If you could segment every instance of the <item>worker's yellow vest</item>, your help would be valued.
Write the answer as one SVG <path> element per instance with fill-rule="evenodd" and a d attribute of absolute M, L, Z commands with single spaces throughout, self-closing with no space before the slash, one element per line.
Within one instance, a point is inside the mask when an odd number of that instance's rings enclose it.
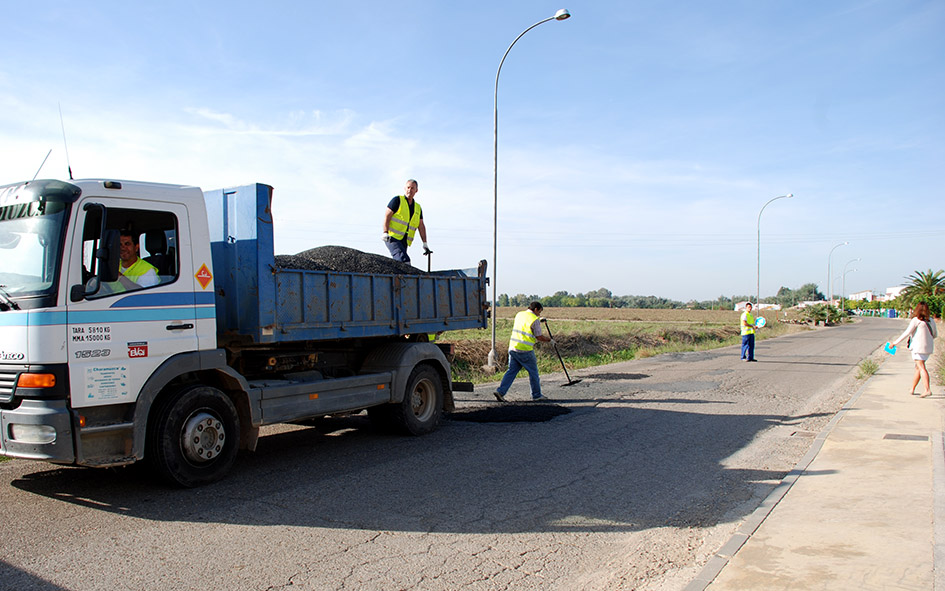
<path fill-rule="evenodd" d="M 390 222 L 388 234 L 396 240 L 402 240 L 406 234 L 407 246 L 411 245 L 416 231 L 419 225 L 421 213 L 421 208 L 419 203 L 414 200 L 414 212 L 412 218 L 410 215 L 410 209 L 408 201 L 405 196 L 400 196 L 400 203 L 398 209 L 394 214 Z"/>
<path fill-rule="evenodd" d="M 527 309 L 518 313 L 515 317 L 509 345 L 509 349 L 521 351 L 529 351 L 533 350 L 537 339 L 532 332 L 532 325 L 539 317 L 529 309 Z"/>
<path fill-rule="evenodd" d="M 138 258 L 134 264 L 127 268 L 121 270 L 122 274 L 129 279 L 137 284 L 140 277 L 153 269 L 157 274 L 157 268 L 141 258 Z"/>
<path fill-rule="evenodd" d="M 746 311 L 742 314 L 741 319 L 745 323 L 741 325 L 741 335 L 745 335 L 754 334 L 754 323 L 755 321 L 753 316 L 750 312 Z"/>

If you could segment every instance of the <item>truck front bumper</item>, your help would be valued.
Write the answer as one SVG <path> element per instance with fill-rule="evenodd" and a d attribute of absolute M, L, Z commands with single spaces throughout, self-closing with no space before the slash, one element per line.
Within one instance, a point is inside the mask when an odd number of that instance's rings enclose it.
<path fill-rule="evenodd" d="M 11 457 L 47 461 L 58 463 L 74 463 L 75 459 L 71 413 L 65 400 L 23 399 L 16 408 L 9 410 L 0 410 L 0 454 Z"/>

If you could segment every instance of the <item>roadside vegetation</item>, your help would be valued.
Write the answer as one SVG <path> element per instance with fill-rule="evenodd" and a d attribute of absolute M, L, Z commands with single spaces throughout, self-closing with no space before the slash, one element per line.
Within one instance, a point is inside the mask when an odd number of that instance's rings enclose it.
<path fill-rule="evenodd" d="M 754 295 L 722 295 L 713 300 L 700 301 L 692 300 L 685 302 L 654 296 L 614 295 L 609 289 L 601 288 L 584 293 L 572 294 L 566 291 L 559 291 L 550 296 L 518 294 L 513 296 L 502 294 L 497 297 L 498 307 L 524 308 L 532 301 L 540 301 L 544 307 L 581 308 L 649 309 L 676 309 L 732 311 L 737 303 L 744 301 L 754 301 Z M 764 298 L 762 303 L 780 304 L 784 309 L 803 301 L 827 300 L 825 296 L 819 292 L 815 283 L 808 283 L 797 289 L 781 287 L 775 296 Z"/>
<path fill-rule="evenodd" d="M 832 324 L 843 321 L 845 311 L 854 311 L 862 315 L 884 315 L 890 310 L 896 310 L 901 316 L 909 311 L 917 298 L 923 298 L 929 305 L 934 315 L 941 318 L 945 310 L 945 270 L 929 271 L 916 271 L 904 278 L 905 289 L 897 298 L 887 301 L 871 301 L 842 299 L 839 306 L 831 306 L 827 304 L 828 297 L 819 290 L 816 283 L 807 283 L 796 289 L 781 287 L 776 294 L 761 299 L 761 304 L 777 304 L 787 310 L 802 302 L 824 302 L 814 305 L 807 320 L 813 324 Z M 720 296 L 713 300 L 700 301 L 692 300 L 686 302 L 653 296 L 615 296 L 609 289 L 601 288 L 584 293 L 571 294 L 566 291 L 559 291 L 549 296 L 519 294 L 512 296 L 503 293 L 497 297 L 498 308 L 524 308 L 532 301 L 540 301 L 545 308 L 575 308 L 637 310 L 643 309 L 732 311 L 737 303 L 745 301 L 754 301 L 755 297 L 751 295 Z"/>
<path fill-rule="evenodd" d="M 857 379 L 862 379 L 867 378 L 875 374 L 879 368 L 879 363 L 871 358 L 867 358 L 859 363 L 858 368 Z"/>

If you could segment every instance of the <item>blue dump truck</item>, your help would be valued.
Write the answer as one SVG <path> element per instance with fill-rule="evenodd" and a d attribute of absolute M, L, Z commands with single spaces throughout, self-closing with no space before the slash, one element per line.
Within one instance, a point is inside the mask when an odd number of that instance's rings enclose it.
<path fill-rule="evenodd" d="M 411 274 L 365 273 L 284 268 L 277 265 L 273 247 L 272 188 L 261 184 L 204 192 L 195 187 L 104 179 L 63 181 L 39 180 L 0 188 L 0 455 L 92 467 L 119 466 L 146 459 L 164 477 L 180 486 L 197 486 L 222 478 L 234 465 L 239 449 L 255 449 L 260 426 L 366 410 L 374 423 L 418 436 L 434 430 L 453 405 L 453 390 L 471 387 L 451 382 L 450 348 L 430 337 L 445 331 L 486 327 L 488 311 L 485 260 L 474 269 Z"/>

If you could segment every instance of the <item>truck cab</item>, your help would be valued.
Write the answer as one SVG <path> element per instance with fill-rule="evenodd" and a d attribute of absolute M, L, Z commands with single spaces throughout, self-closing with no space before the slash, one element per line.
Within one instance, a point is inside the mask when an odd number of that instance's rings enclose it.
<path fill-rule="evenodd" d="M 0 188 L 0 333 L 0 451 L 5 455 L 87 465 L 113 465 L 125 463 L 143 450 L 134 450 L 134 405 L 149 378 L 171 357 L 216 347 L 212 286 L 198 275 L 193 257 L 210 264 L 203 196 L 199 188 L 124 181 L 62 181 L 42 180 Z M 138 284 L 119 281 L 121 240 L 135 245 L 135 255 L 153 268 L 152 279 Z"/>

